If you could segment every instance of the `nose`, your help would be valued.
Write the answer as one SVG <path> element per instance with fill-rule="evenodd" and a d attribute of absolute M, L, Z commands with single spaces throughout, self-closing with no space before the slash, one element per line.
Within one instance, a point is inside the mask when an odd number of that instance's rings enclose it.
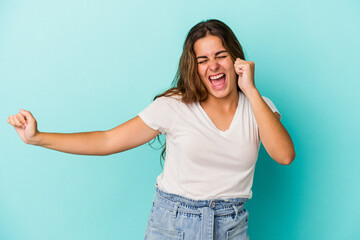
<path fill-rule="evenodd" d="M 209 69 L 213 71 L 217 71 L 218 70 L 220 66 L 218 62 L 217 63 L 216 59 L 212 60 L 210 60 L 209 63 Z"/>

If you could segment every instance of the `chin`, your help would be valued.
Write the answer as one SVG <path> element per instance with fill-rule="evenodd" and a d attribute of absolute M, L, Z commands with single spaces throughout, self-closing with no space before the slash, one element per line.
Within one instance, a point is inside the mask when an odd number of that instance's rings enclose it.
<path fill-rule="evenodd" d="M 224 98 L 230 95 L 230 91 L 225 90 L 221 91 L 214 91 L 212 90 L 207 92 L 212 96 L 216 98 Z"/>

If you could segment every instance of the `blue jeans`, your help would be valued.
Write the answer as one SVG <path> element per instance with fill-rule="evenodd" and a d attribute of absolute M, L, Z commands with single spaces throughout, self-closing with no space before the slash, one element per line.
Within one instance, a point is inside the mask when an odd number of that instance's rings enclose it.
<path fill-rule="evenodd" d="M 170 240 L 175 239 L 198 240 L 249 240 L 247 232 L 248 224 L 248 212 L 244 208 L 244 204 L 249 199 L 243 198 L 232 198 L 224 200 L 220 199 L 202 200 L 194 200 L 159 190 L 156 185 L 156 198 L 153 203 L 145 235 L 145 240 Z"/>

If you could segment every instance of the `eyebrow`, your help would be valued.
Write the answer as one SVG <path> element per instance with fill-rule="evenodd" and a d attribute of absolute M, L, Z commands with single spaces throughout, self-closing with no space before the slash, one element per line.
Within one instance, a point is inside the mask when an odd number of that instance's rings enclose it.
<path fill-rule="evenodd" d="M 216 56 L 222 53 L 226 53 L 224 52 L 228 53 L 227 52 L 226 50 L 221 50 L 223 51 L 216 52 L 215 55 Z M 208 58 L 205 56 L 200 56 L 196 57 L 196 59 L 203 58 Z"/>

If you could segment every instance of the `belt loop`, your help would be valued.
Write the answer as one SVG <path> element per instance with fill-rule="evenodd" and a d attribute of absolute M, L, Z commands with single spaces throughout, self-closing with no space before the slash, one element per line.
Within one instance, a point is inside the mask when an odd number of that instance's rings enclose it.
<path fill-rule="evenodd" d="M 155 193 L 153 198 L 152 202 L 154 205 L 154 200 L 157 194 L 158 193 Z"/>
<path fill-rule="evenodd" d="M 176 218 L 178 208 L 180 204 L 180 202 L 176 202 L 176 204 L 175 204 L 173 212 L 174 218 Z"/>
<path fill-rule="evenodd" d="M 237 209 L 235 205 L 233 205 L 233 207 L 235 211 L 236 215 L 235 213 L 235 217 L 234 220 L 236 221 L 237 220 L 238 212 L 238 207 Z"/>

